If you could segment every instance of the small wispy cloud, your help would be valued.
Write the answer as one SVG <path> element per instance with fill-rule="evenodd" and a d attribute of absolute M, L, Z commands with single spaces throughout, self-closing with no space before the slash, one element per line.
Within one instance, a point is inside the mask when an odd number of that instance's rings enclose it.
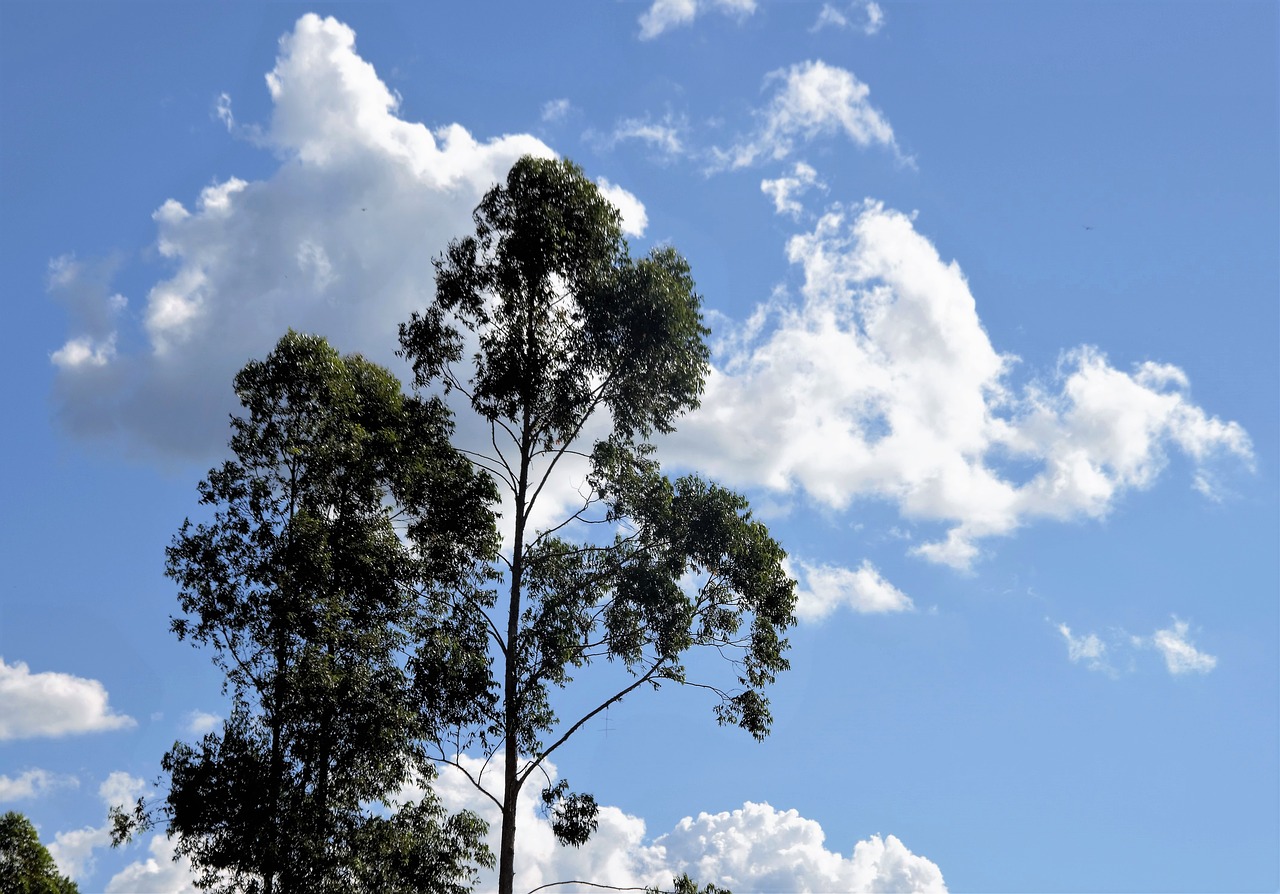
<path fill-rule="evenodd" d="M 1093 632 L 1077 637 L 1064 622 L 1055 625 L 1067 645 L 1068 657 L 1071 662 L 1082 664 L 1090 670 L 1103 672 L 1113 676 L 1117 675 L 1117 662 L 1112 660 L 1125 656 L 1131 670 L 1133 666 L 1133 651 L 1156 650 L 1162 655 L 1167 671 L 1175 677 L 1191 673 L 1206 674 L 1216 668 L 1217 658 L 1196 648 L 1189 639 L 1189 624 L 1175 617 L 1169 627 L 1157 630 L 1149 636 L 1128 635 L 1122 630 L 1114 630 L 1104 638 Z"/>
<path fill-rule="evenodd" d="M 1137 640 L 1135 644 L 1148 646 L 1157 650 L 1163 655 L 1169 673 L 1176 676 L 1192 673 L 1206 674 L 1217 666 L 1217 658 L 1199 650 L 1191 643 L 1188 636 L 1189 626 L 1187 622 L 1174 617 L 1171 627 L 1158 630 L 1149 638 Z"/>
<path fill-rule="evenodd" d="M 817 32 L 829 27 L 845 30 L 857 30 L 868 36 L 875 36 L 885 25 L 885 15 L 881 6 L 872 0 L 865 2 L 856 2 L 841 9 L 829 3 L 824 3 L 815 22 L 809 31 Z"/>
<path fill-rule="evenodd" d="M 761 190 L 773 200 L 776 212 L 781 215 L 786 215 L 798 219 L 804 209 L 798 198 L 814 186 L 825 191 L 826 185 L 818 179 L 816 169 L 804 162 L 798 162 L 793 166 L 791 174 L 774 179 L 765 179 L 761 181 Z"/>
<path fill-rule="evenodd" d="M 687 122 L 669 113 L 658 119 L 647 117 L 636 117 L 620 119 L 609 134 L 600 134 L 591 130 L 583 136 L 603 149 L 611 149 L 624 142 L 639 142 L 645 144 L 662 157 L 672 158 L 685 154 L 687 150 L 683 134 L 687 129 Z"/>
<path fill-rule="evenodd" d="M 570 101 L 566 98 L 558 98 L 544 103 L 541 110 L 541 120 L 545 123 L 551 123 L 562 120 L 568 115 L 572 108 Z"/>

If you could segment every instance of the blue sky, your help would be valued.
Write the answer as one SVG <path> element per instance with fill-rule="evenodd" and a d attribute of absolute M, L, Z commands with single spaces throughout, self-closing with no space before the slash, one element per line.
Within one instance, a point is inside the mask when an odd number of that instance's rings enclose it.
<path fill-rule="evenodd" d="M 1280 888 L 1280 492 L 1280 60 L 1275 3 L 853 3 L 665 0 L 420 9 L 410 4 L 2 4 L 0 13 L 0 205 L 4 210 L 6 470 L 0 481 L 5 581 L 0 601 L 0 808 L 25 811 L 84 891 L 178 890 L 184 878 L 160 838 L 105 850 L 105 807 L 157 777 L 160 757 L 176 738 L 194 738 L 226 710 L 209 658 L 167 633 L 177 594 L 162 574 L 164 545 L 196 505 L 195 484 L 224 448 L 233 372 L 294 326 L 393 366 L 396 325 L 431 294 L 430 258 L 468 228 L 470 207 L 523 151 L 572 157 L 617 201 L 637 248 L 671 242 L 690 259 L 717 349 L 704 405 L 660 451 L 672 469 L 694 468 L 745 491 L 787 550 L 802 594 L 789 671 L 773 690 L 775 731 L 764 744 L 716 725 L 696 691 L 634 697 L 558 756 L 558 767 L 609 807 L 596 842 L 579 852 L 542 851 L 547 831 L 529 811 L 522 880 L 587 877 L 624 885 L 682 869 L 747 890 L 1238 891 Z M 465 788 L 444 780 L 450 804 L 475 806 Z"/>

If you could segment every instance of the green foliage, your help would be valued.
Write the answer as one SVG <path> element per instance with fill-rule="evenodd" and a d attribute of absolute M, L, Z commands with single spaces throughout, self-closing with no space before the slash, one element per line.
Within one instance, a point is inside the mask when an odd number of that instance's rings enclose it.
<path fill-rule="evenodd" d="M 732 894 L 729 889 L 719 887 L 709 882 L 705 887 L 700 887 L 686 872 L 680 876 L 673 879 L 673 891 L 667 892 L 655 887 L 646 889 L 644 894 Z"/>
<path fill-rule="evenodd" d="M 451 422 L 441 401 L 405 398 L 394 376 L 357 356 L 342 357 L 321 338 L 288 333 L 265 360 L 251 362 L 237 375 L 234 386 L 247 414 L 233 420 L 232 458 L 200 484 L 201 503 L 214 508 L 211 522 L 183 525 L 168 551 L 167 574 L 179 584 L 182 615 L 171 624 L 177 636 L 211 648 L 235 705 L 223 728 L 194 745 L 176 743 L 163 760 L 170 784 L 163 810 L 179 853 L 192 858 L 203 888 L 255 892 L 353 892 L 392 890 L 465 890 L 490 857 L 482 842 L 484 824 L 472 816 L 450 818 L 431 800 L 386 816 L 386 798 L 415 771 L 414 744 L 423 730 L 423 714 L 402 657 L 411 644 L 431 632 L 429 618 L 445 593 L 470 592 L 481 580 L 473 569 L 493 553 L 492 486 L 449 446 Z M 127 833 L 147 818 L 143 809 L 113 816 L 118 832 Z M 413 549 L 399 535 L 413 535 Z"/>
<path fill-rule="evenodd" d="M 794 584 L 780 568 L 784 553 L 738 495 L 694 475 L 669 480 L 653 458 L 652 435 L 671 432 L 679 416 L 697 406 L 709 357 L 699 303 L 687 263 L 670 247 L 634 261 L 621 234 L 618 212 L 572 162 L 525 157 L 487 194 L 474 213 L 475 233 L 454 242 L 437 262 L 437 300 L 401 327 L 402 354 L 412 361 L 418 387 L 460 392 L 491 429 L 492 452 L 470 456 L 508 492 L 514 517 L 511 551 L 492 566 L 502 593 L 473 593 L 450 606 L 414 664 L 423 694 L 438 690 L 434 758 L 448 764 L 472 744 L 505 757 L 504 784 L 496 794 L 474 779 L 504 811 L 499 890 L 512 890 L 516 794 L 543 761 L 590 718 L 642 685 L 669 682 L 702 687 L 714 695 L 716 718 L 763 738 L 771 721 L 765 689 L 786 666 L 784 630 L 794 622 Z M 602 659 L 622 664 L 632 681 L 582 717 L 561 721 L 552 705 L 554 690 L 568 685 L 576 672 Z M 580 508 L 542 530 L 532 530 L 531 517 L 555 469 L 568 455 L 586 459 L 590 468 Z M 570 793 L 563 780 L 542 793 L 560 841 L 580 846 L 595 829 L 596 804 L 590 796 Z M 695 647 L 718 650 L 736 671 L 730 685 L 688 680 L 683 656 Z M 454 691 L 481 692 L 477 699 L 444 703 Z M 465 677 L 465 686 L 441 686 L 452 671 Z M 494 661 L 483 664 L 473 658 L 484 643 Z"/>
<path fill-rule="evenodd" d="M 0 894 L 78 894 L 79 889 L 71 879 L 59 873 L 52 857 L 39 839 L 36 829 L 26 817 L 18 812 L 10 811 L 0 817 Z"/>

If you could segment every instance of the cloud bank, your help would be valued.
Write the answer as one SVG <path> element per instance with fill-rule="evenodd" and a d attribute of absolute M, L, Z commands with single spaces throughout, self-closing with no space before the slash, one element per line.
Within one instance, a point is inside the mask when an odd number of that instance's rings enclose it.
<path fill-rule="evenodd" d="M 354 31 L 336 20 L 307 14 L 281 39 L 279 55 L 266 81 L 273 103 L 272 119 L 256 138 L 284 160 L 269 179 L 249 182 L 235 177 L 206 187 L 191 208 L 171 198 L 155 212 L 158 251 L 172 272 L 151 288 L 134 317 L 121 312 L 134 302 L 106 292 L 101 271 L 67 258 L 54 261 L 49 290 L 71 310 L 74 331 L 50 358 L 57 367 L 56 398 L 62 423 L 79 435 L 113 434 L 172 454 L 203 455 L 226 439 L 225 418 L 232 409 L 231 377 L 249 358 L 263 356 L 287 328 L 341 335 L 339 349 L 360 351 L 383 363 L 392 359 L 394 325 L 427 300 L 433 277 L 432 261 L 455 235 L 471 229 L 470 213 L 482 194 L 523 154 L 554 155 L 536 137 L 520 134 L 479 141 L 457 123 L 433 130 L 397 117 L 397 99 L 356 51 Z"/>
<path fill-rule="evenodd" d="M 1223 457 L 1252 464 L 1250 439 L 1240 425 L 1213 417 L 1191 401 L 1187 376 L 1174 366 L 1145 361 L 1128 372 L 1113 368 L 1100 350 L 1086 346 L 1065 351 L 1052 376 L 1016 388 L 1009 379 L 1017 358 L 996 351 L 981 324 L 973 295 L 957 262 L 945 262 L 909 216 L 869 200 L 854 208 L 835 208 L 787 244 L 788 257 L 803 275 L 798 301 L 776 298 L 722 337 L 701 407 L 663 447 L 669 458 L 736 485 L 804 495 L 821 506 L 840 511 L 862 497 L 890 501 L 907 520 L 945 526 L 944 536 L 913 548 L 923 558 L 964 570 L 978 557 L 984 539 L 1009 535 L 1033 519 L 1104 518 L 1122 494 L 1151 486 L 1174 450 L 1197 465 L 1197 481 Z"/>

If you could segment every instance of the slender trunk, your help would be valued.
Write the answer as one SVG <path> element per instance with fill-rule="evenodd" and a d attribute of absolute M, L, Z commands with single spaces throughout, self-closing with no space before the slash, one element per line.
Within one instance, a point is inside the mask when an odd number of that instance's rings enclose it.
<path fill-rule="evenodd" d="M 519 717 L 518 690 L 519 622 L 523 568 L 523 546 L 527 515 L 526 503 L 529 471 L 528 419 L 526 414 L 522 435 L 520 469 L 515 498 L 515 524 L 508 612 L 507 641 L 504 680 L 504 781 L 503 810 L 499 859 L 499 894 L 513 894 L 517 802 L 519 793 L 517 724 Z"/>

